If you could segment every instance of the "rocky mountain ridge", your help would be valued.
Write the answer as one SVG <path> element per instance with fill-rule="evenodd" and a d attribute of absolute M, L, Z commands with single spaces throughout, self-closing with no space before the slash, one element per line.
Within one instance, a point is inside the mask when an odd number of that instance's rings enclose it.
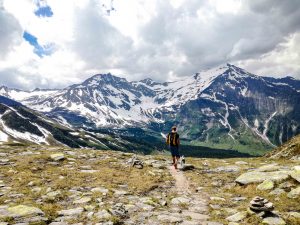
<path fill-rule="evenodd" d="M 177 124 L 180 132 L 187 144 L 195 145 L 208 146 L 225 149 L 235 149 L 246 152 L 250 149 L 263 151 L 283 143 L 300 132 L 300 120 L 298 113 L 300 106 L 300 81 L 290 77 L 280 78 L 261 77 L 248 72 L 231 64 L 227 64 L 222 66 L 198 73 L 181 81 L 161 83 L 148 79 L 136 82 L 130 82 L 125 79 L 108 74 L 102 74 L 96 75 L 79 84 L 73 85 L 61 90 L 37 90 L 30 92 L 23 92 L 19 90 L 9 89 L 4 87 L 0 88 L 0 94 L 19 101 L 30 108 L 41 112 L 61 123 L 74 127 L 94 129 L 105 128 L 125 129 L 129 127 L 148 129 L 159 134 L 168 132 L 172 125 Z"/>

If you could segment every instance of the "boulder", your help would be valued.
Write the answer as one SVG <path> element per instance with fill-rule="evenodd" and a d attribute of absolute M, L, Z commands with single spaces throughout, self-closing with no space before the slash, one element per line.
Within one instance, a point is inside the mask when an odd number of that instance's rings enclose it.
<path fill-rule="evenodd" d="M 237 222 L 242 220 L 246 218 L 247 217 L 247 213 L 246 211 L 244 212 L 240 212 L 236 213 L 233 215 L 226 218 L 226 220 L 227 220 L 231 222 Z"/>
<path fill-rule="evenodd" d="M 291 171 L 290 176 L 297 181 L 300 182 L 300 170 L 293 170 L 295 171 Z"/>
<path fill-rule="evenodd" d="M 106 210 L 104 210 L 106 209 L 102 210 L 96 213 L 95 216 L 97 219 L 103 220 L 111 218 L 111 214 Z"/>
<path fill-rule="evenodd" d="M 65 157 L 63 153 L 54 153 L 56 154 L 51 154 L 50 157 L 53 161 L 60 161 L 65 159 Z"/>
<path fill-rule="evenodd" d="M 183 221 L 183 220 L 180 216 L 179 214 L 171 213 L 173 214 L 165 215 L 158 215 L 157 218 L 160 222 L 169 224 L 174 223 L 179 223 Z"/>
<path fill-rule="evenodd" d="M 260 183 L 266 180 L 270 180 L 274 182 L 279 182 L 277 183 L 283 182 L 283 181 L 288 179 L 290 174 L 290 171 L 282 171 L 266 172 L 254 171 L 250 171 L 252 172 L 248 172 L 241 175 L 234 181 L 237 183 L 243 185 L 251 184 L 252 183 Z"/>
<path fill-rule="evenodd" d="M 61 216 L 78 216 L 85 210 L 81 207 L 76 208 L 72 209 L 58 211 L 58 215 Z"/>
<path fill-rule="evenodd" d="M 74 201 L 73 200 L 73 204 L 85 204 L 91 202 L 92 199 L 89 197 L 83 197 L 81 198 Z"/>
<path fill-rule="evenodd" d="M 257 189 L 260 190 L 272 190 L 274 187 L 274 182 L 271 180 L 265 180 L 265 181 L 257 186 Z"/>
<path fill-rule="evenodd" d="M 280 165 L 279 167 L 278 164 L 274 163 L 274 164 L 265 165 L 258 168 L 257 170 L 261 172 L 267 172 L 276 171 L 280 169 Z"/>
<path fill-rule="evenodd" d="M 296 187 L 298 188 L 293 189 L 289 192 L 287 196 L 290 198 L 296 198 L 300 197 L 300 187 Z"/>
<path fill-rule="evenodd" d="M 286 224 L 284 220 L 282 218 L 278 217 L 267 217 L 263 219 L 262 224 L 271 225 L 284 225 Z"/>
<path fill-rule="evenodd" d="M 241 169 L 237 166 L 231 165 L 230 166 L 226 166 L 218 167 L 215 169 L 214 170 L 214 171 L 219 172 L 234 173 L 241 171 L 239 170 Z"/>
<path fill-rule="evenodd" d="M 280 195 L 285 193 L 285 191 L 284 190 L 280 188 L 277 188 L 275 189 L 268 194 L 273 195 Z"/>
<path fill-rule="evenodd" d="M 181 204 L 188 204 L 190 201 L 190 199 L 183 197 L 175 197 L 177 198 L 173 198 L 171 201 L 171 203 L 176 205 Z"/>
<path fill-rule="evenodd" d="M 33 216 L 44 215 L 44 212 L 38 208 L 24 205 L 18 205 L 16 206 L 10 207 L 6 210 L 11 214 L 7 217 L 16 217 Z"/>

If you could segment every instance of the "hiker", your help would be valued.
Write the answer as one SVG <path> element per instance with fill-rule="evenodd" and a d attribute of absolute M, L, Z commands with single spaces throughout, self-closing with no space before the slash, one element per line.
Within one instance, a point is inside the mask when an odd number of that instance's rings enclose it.
<path fill-rule="evenodd" d="M 167 136 L 166 143 L 169 145 L 172 157 L 174 167 L 177 171 L 177 164 L 180 158 L 179 151 L 180 140 L 179 139 L 179 134 L 177 132 L 177 127 L 175 126 L 173 126 L 171 131 Z"/>

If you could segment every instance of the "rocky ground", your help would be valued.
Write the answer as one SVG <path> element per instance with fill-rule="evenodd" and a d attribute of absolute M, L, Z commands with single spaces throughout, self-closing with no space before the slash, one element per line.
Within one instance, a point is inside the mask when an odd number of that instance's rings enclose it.
<path fill-rule="evenodd" d="M 9 147 L 1 146 L 0 151 L 0 225 L 16 224 L 23 225 L 27 224 L 34 225 L 49 224 L 53 225 L 76 224 L 104 224 L 108 225 L 117 224 L 156 224 L 215 225 L 228 224 L 232 225 L 243 224 L 284 224 L 293 225 L 300 224 L 300 176 L 299 160 L 273 160 L 262 158 L 234 159 L 204 159 L 188 158 L 187 162 L 196 167 L 186 171 L 175 171 L 171 165 L 169 156 L 161 155 L 144 156 L 121 152 L 71 149 L 67 148 L 42 146 L 24 147 Z M 262 197 L 253 199 L 256 195 Z"/>

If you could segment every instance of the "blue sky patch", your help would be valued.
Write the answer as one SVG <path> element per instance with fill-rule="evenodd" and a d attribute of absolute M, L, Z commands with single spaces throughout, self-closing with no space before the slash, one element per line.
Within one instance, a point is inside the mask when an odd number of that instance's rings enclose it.
<path fill-rule="evenodd" d="M 50 17 L 54 14 L 53 13 L 50 7 L 48 6 L 44 6 L 46 7 L 40 7 L 35 11 L 35 15 L 36 15 L 40 17 Z"/>
<path fill-rule="evenodd" d="M 41 46 L 38 42 L 38 39 L 33 35 L 25 31 L 23 35 L 23 38 L 27 41 L 33 46 L 34 46 L 34 53 L 38 55 L 39 57 L 43 57 L 45 55 L 51 55 L 53 49 L 53 45 L 51 44 L 45 46 Z"/>

